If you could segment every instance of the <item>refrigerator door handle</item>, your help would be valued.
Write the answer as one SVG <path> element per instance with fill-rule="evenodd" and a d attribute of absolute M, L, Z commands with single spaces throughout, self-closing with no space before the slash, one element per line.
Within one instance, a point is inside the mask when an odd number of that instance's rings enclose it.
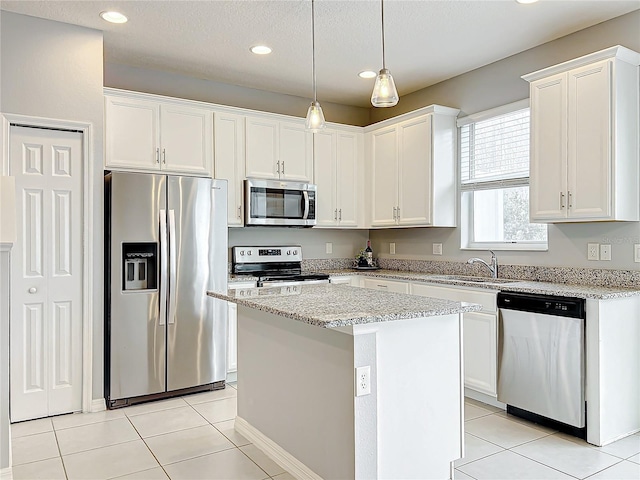
<path fill-rule="evenodd" d="M 161 209 L 159 214 L 160 236 L 160 288 L 159 311 L 159 325 L 164 327 L 166 318 L 167 284 L 167 240 L 168 242 L 167 232 L 166 210 Z"/>
<path fill-rule="evenodd" d="M 175 324 L 176 308 L 176 290 L 177 280 L 176 276 L 177 268 L 176 236 L 175 219 L 175 209 L 170 209 L 168 213 L 169 225 L 169 260 L 170 264 L 169 273 L 169 311 L 168 324 Z"/>

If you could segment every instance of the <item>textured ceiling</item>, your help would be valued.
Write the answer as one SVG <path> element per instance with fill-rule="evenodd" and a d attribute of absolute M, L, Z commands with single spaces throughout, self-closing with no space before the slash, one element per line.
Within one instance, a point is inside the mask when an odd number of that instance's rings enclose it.
<path fill-rule="evenodd" d="M 168 71 L 205 79 L 304 97 L 311 97 L 311 0 L 155 1 L 72 1 L 68 0 L 24 1 L 1 0 L 0 7 L 5 10 L 103 30 L 105 61 Z M 640 8 L 640 1 L 594 0 L 542 0 L 537 4 L 521 5 L 512 0 L 474 1 L 442 0 L 385 0 L 386 62 L 396 81 L 401 96 L 595 24 Z M 374 79 L 360 79 L 356 74 L 364 69 L 380 70 L 381 61 L 380 2 L 376 0 L 316 0 L 316 57 L 319 100 L 367 107 Z M 107 24 L 99 16 L 100 11 L 116 9 L 128 16 L 129 22 L 122 25 Z M 273 54 L 257 57 L 248 51 L 251 45 L 263 43 L 273 47 Z"/>

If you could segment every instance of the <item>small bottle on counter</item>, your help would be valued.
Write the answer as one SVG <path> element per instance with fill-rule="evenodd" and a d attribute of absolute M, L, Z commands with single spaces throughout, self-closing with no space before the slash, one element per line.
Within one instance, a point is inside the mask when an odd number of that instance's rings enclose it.
<path fill-rule="evenodd" d="M 367 242 L 367 246 L 365 250 L 365 254 L 368 267 L 372 267 L 373 265 L 373 252 L 371 248 L 371 243 L 369 239 Z"/>

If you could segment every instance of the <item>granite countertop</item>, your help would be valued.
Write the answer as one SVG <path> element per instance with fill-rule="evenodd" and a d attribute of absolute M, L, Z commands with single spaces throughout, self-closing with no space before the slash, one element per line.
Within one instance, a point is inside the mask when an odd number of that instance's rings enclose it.
<path fill-rule="evenodd" d="M 226 293 L 206 292 L 210 296 L 324 328 L 334 328 L 355 325 L 454 314 L 481 310 L 481 305 L 389 292 L 385 292 L 342 285 L 322 284 L 320 285 L 302 285 L 294 287 L 280 287 L 253 289 L 249 291 L 231 289 Z"/>
<path fill-rule="evenodd" d="M 495 280 L 488 278 L 483 278 L 480 282 L 474 277 L 425 273 L 394 270 L 359 271 L 352 269 L 341 269 L 337 270 L 323 270 L 323 273 L 327 273 L 333 276 L 354 275 L 419 282 L 434 283 L 453 286 L 479 288 L 487 289 L 495 291 L 502 291 L 572 297 L 587 299 L 609 299 L 636 296 L 640 295 L 640 290 L 617 287 L 602 287 L 598 286 L 540 282 L 535 281 L 499 278 Z"/>

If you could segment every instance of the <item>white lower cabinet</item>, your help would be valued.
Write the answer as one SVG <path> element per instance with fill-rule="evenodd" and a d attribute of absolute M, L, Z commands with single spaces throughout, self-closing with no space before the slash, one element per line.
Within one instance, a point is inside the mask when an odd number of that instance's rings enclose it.
<path fill-rule="evenodd" d="M 338 285 L 338 284 L 347 285 L 358 287 L 360 286 L 359 277 L 357 276 L 334 276 L 330 278 L 330 283 Z"/>
<path fill-rule="evenodd" d="M 383 280 L 383 279 L 371 277 L 363 277 L 361 286 L 365 288 L 386 291 L 398 293 L 409 293 L 410 289 L 410 285 L 408 282 L 402 281 Z"/>
<path fill-rule="evenodd" d="M 411 286 L 411 293 L 416 295 L 481 304 L 483 308 L 480 312 L 469 312 L 464 314 L 463 319 L 464 381 L 465 387 L 493 397 L 497 396 L 497 306 L 496 302 L 497 292 L 491 291 L 481 291 L 477 289 L 443 287 L 430 284 L 414 283 Z"/>
<path fill-rule="evenodd" d="M 463 315 L 464 357 L 465 387 L 496 397 L 497 393 L 497 315 L 478 312 L 468 312 Z"/>
<path fill-rule="evenodd" d="M 237 372 L 237 304 L 235 303 L 228 302 L 228 334 L 227 357 L 227 374 Z"/>

